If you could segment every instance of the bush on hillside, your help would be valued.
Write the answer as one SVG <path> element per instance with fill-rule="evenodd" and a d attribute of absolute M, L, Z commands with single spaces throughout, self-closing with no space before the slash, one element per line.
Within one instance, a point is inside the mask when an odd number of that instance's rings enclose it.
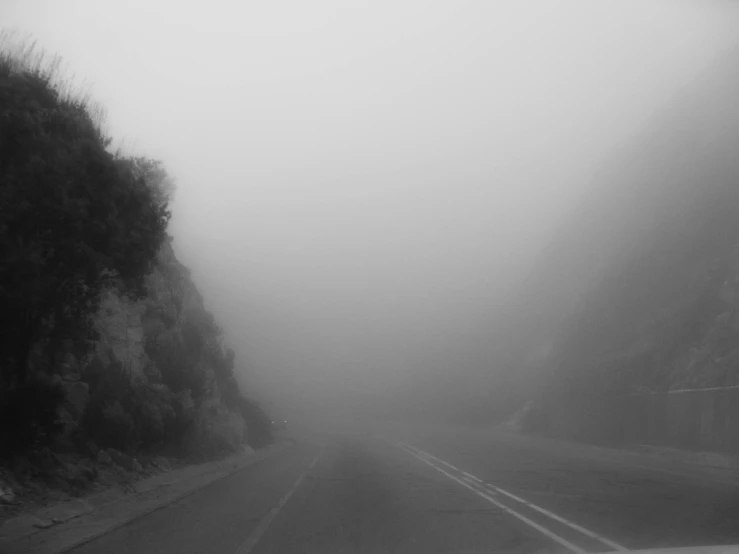
<path fill-rule="evenodd" d="M 50 442 L 60 429 L 57 418 L 65 393 L 53 383 L 65 357 L 72 356 L 79 367 L 86 366 L 81 379 L 89 385 L 89 401 L 73 437 L 75 444 L 95 444 L 133 453 L 155 450 L 181 441 L 193 428 L 193 417 L 216 387 L 226 407 L 247 420 L 255 446 L 271 441 L 269 419 L 260 408 L 242 397 L 234 375 L 234 353 L 223 348 L 222 332 L 190 278 L 189 272 L 176 258 L 165 236 L 174 182 L 160 161 L 109 152 L 110 139 L 103 130 L 103 110 L 59 78 L 57 58 L 49 62 L 33 43 L 16 43 L 12 36 L 0 33 L 0 253 L 0 447 L 0 456 Z M 101 291 L 113 288 L 128 303 L 147 298 L 142 324 L 145 334 L 145 352 L 149 358 L 142 375 L 133 373 L 111 355 L 105 364 L 97 356 L 85 363 L 98 338 L 93 318 L 99 308 Z"/>
<path fill-rule="evenodd" d="M 176 332 L 161 333 L 158 337 L 147 338 L 145 345 L 145 352 L 159 370 L 162 382 L 175 393 L 185 390 L 191 391 L 193 399 L 200 400 L 206 393 L 207 376 L 199 363 L 199 359 L 191 354 L 185 343 Z"/>
<path fill-rule="evenodd" d="M 191 427 L 192 418 L 187 409 L 191 402 L 188 390 L 177 396 L 165 384 L 153 384 L 137 381 L 125 366 L 115 362 L 106 366 L 98 359 L 94 359 L 85 372 L 85 377 L 90 384 L 90 399 L 83 421 L 84 432 L 99 446 L 110 447 L 130 453 L 149 452 L 170 443 L 175 444 L 182 439 Z"/>
<path fill-rule="evenodd" d="M 44 66 L 42 53 L 36 54 L 33 45 L 14 45 L 10 35 L 0 35 L 0 234 L 0 306 L 0 391 L 9 405 L 15 405 L 32 389 L 31 360 L 35 348 L 58 349 L 60 344 L 70 340 L 89 349 L 94 335 L 90 319 L 97 309 L 101 290 L 117 280 L 130 295 L 143 294 L 143 277 L 149 272 L 165 233 L 169 215 L 166 205 L 158 201 L 145 180 L 124 167 L 107 148 L 111 141 L 102 130 L 102 110 L 89 102 L 88 98 L 71 92 L 68 84 L 60 82 L 55 71 L 59 63 Z M 50 417 L 35 417 L 37 423 L 29 426 L 28 445 L 54 431 Z M 36 371 L 54 371 L 53 364 L 45 364 Z M 0 443 L 9 445 L 12 437 L 3 434 Z M 52 404 L 59 395 L 49 394 L 46 400 Z M 48 405 L 48 413 L 54 413 L 56 405 Z"/>
<path fill-rule="evenodd" d="M 238 402 L 238 409 L 246 423 L 249 431 L 248 436 L 248 444 L 254 448 L 262 448 L 269 445 L 274 441 L 272 425 L 271 419 L 258 403 L 241 395 Z"/>
<path fill-rule="evenodd" d="M 0 459 L 8 459 L 15 453 L 29 450 L 34 447 L 45 446 L 49 444 L 57 432 L 61 430 L 61 426 L 57 421 L 57 407 L 64 401 L 64 394 L 60 386 L 39 381 L 33 381 L 11 391 L 7 390 L 0 392 L 0 436 L 3 442 L 0 452 Z"/>

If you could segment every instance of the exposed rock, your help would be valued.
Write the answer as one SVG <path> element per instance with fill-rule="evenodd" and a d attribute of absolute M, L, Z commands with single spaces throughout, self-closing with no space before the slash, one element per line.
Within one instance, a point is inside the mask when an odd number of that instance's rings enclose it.
<path fill-rule="evenodd" d="M 162 375 L 160 370 L 156 365 L 152 363 L 148 363 L 143 367 L 143 371 L 150 383 L 160 383 L 162 379 Z"/>
<path fill-rule="evenodd" d="M 107 451 L 111 458 L 113 462 L 123 468 L 128 470 L 132 470 L 134 465 L 134 458 L 109 447 Z"/>
<path fill-rule="evenodd" d="M 226 451 L 238 451 L 245 442 L 247 430 L 245 422 L 241 416 L 225 408 L 219 399 L 218 388 L 214 386 L 211 398 L 205 400 L 202 404 L 196 418 L 194 432 L 190 440 L 190 448 L 194 451 L 210 455 Z"/>
<path fill-rule="evenodd" d="M 715 323 L 719 325 L 724 325 L 728 324 L 729 320 L 730 320 L 731 314 L 730 312 L 726 312 L 719 315 L 715 318 Z"/>
<path fill-rule="evenodd" d="M 58 467 L 54 473 L 56 477 L 62 481 L 67 483 L 73 487 L 79 488 L 83 487 L 96 478 L 97 472 L 90 467 L 67 462 Z"/>
<path fill-rule="evenodd" d="M 195 413 L 195 405 L 191 395 L 190 391 L 186 389 L 181 391 L 175 395 L 175 399 L 181 411 L 182 415 L 186 420 L 190 420 L 194 417 Z"/>
<path fill-rule="evenodd" d="M 134 458 L 132 461 L 132 470 L 141 473 L 144 471 L 142 466 L 140 462 Z"/>
<path fill-rule="evenodd" d="M 139 324 L 133 323 L 136 325 L 133 327 L 129 327 L 127 330 L 127 339 L 130 345 L 134 347 L 139 346 L 143 343 L 144 338 L 143 327 L 139 322 Z"/>
<path fill-rule="evenodd" d="M 0 483 L 0 504 L 16 504 L 17 502 L 14 492 L 11 487 L 3 483 Z"/>
<path fill-rule="evenodd" d="M 45 385 L 50 386 L 58 386 L 63 384 L 62 377 L 58 374 L 54 373 L 50 374 L 46 372 L 42 371 L 36 371 L 33 375 L 34 380 Z"/>
<path fill-rule="evenodd" d="M 142 301 L 133 302 L 123 297 L 117 292 L 113 290 L 107 290 L 101 297 L 101 304 L 95 322 L 100 338 L 98 342 L 98 354 L 102 357 L 104 362 L 114 362 L 108 359 L 109 353 L 119 362 L 124 364 L 131 371 L 135 378 L 146 380 L 143 369 L 150 363 L 144 351 L 144 333 L 141 319 L 146 307 Z"/>
<path fill-rule="evenodd" d="M 66 353 L 64 362 L 60 366 L 60 374 L 63 381 L 72 382 L 81 380 L 80 368 L 76 359 L 72 354 Z"/>
<path fill-rule="evenodd" d="M 97 454 L 97 462 L 106 465 L 110 465 L 114 463 L 112 458 L 108 451 L 104 450 L 100 450 Z"/>
<path fill-rule="evenodd" d="M 157 467 L 164 471 L 170 471 L 171 467 L 167 459 L 163 457 L 159 456 L 154 459 L 152 463 Z"/>
<path fill-rule="evenodd" d="M 89 384 L 82 382 L 74 382 L 72 383 L 65 383 L 64 386 L 67 402 L 73 409 L 75 413 L 78 417 L 83 414 L 89 400 Z"/>
<path fill-rule="evenodd" d="M 63 439 L 69 438 L 72 432 L 77 426 L 77 420 L 68 410 L 64 408 L 60 408 L 58 414 L 58 421 L 64 426 L 60 434 Z"/>
<path fill-rule="evenodd" d="M 33 527 L 40 529 L 46 529 L 51 527 L 56 524 L 51 520 L 49 519 L 38 519 L 33 523 Z"/>
<path fill-rule="evenodd" d="M 91 462 L 87 461 L 79 464 L 80 471 L 86 480 L 90 482 L 94 481 L 98 476 L 98 470 Z"/>
<path fill-rule="evenodd" d="M 82 454 L 88 456 L 89 458 L 96 459 L 100 451 L 99 447 L 92 441 L 88 440 L 79 446 L 79 447 Z"/>

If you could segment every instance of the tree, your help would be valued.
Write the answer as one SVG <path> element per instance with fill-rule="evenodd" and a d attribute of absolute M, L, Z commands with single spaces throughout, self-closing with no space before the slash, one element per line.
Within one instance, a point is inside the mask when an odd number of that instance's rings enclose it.
<path fill-rule="evenodd" d="M 114 283 L 132 295 L 143 294 L 143 278 L 149 271 L 164 237 L 169 217 L 167 206 L 139 174 L 106 150 L 110 141 L 103 133 L 95 111 L 86 99 L 59 92 L 46 72 L 21 66 L 10 55 L 0 56 L 0 253 L 0 363 L 6 390 L 29 381 L 29 356 L 34 346 L 59 336 L 85 339 L 91 335 L 90 315 L 96 310 L 101 289 Z"/>
<path fill-rule="evenodd" d="M 156 160 L 141 156 L 130 157 L 118 156 L 116 161 L 136 178 L 144 181 L 150 189 L 157 205 L 167 206 L 172 199 L 176 186 L 175 181 L 168 173 L 162 161 Z"/>

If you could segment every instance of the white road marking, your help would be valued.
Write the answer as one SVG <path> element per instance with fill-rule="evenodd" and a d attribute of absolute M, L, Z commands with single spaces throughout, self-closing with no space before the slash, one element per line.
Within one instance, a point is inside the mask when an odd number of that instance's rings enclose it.
<path fill-rule="evenodd" d="M 237 550 L 235 554 L 249 554 L 253 549 L 279 513 L 317 462 L 323 452 L 322 450 L 313 460 L 305 471 L 299 476 L 290 489 L 280 500 L 277 506 L 271 509 L 245 541 Z"/>
<path fill-rule="evenodd" d="M 482 482 L 479 478 L 464 471 L 462 471 L 463 474 L 468 477 L 475 481 L 482 483 Z"/>
<path fill-rule="evenodd" d="M 526 505 L 535 510 L 588 536 L 616 550 L 623 551 L 627 551 L 628 549 L 619 544 L 565 519 L 553 513 L 542 508 L 500 488 L 488 483 L 485 486 L 509 497 L 521 503 Z"/>
<path fill-rule="evenodd" d="M 483 484 L 490 492 L 496 492 L 502 494 L 539 512 L 563 524 L 616 550 L 623 551 L 629 551 L 625 547 L 613 541 L 599 535 L 579 525 L 569 521 L 547 510 L 527 501 L 524 499 L 491 484 L 486 483 L 451 464 L 417 448 L 409 445 L 404 445 L 416 452 L 445 465 L 450 468 L 460 473 L 470 477 L 476 481 Z"/>
<path fill-rule="evenodd" d="M 407 448 L 407 452 L 471 491 L 477 495 L 500 508 L 507 513 L 517 518 L 540 532 L 556 542 L 564 546 L 577 554 L 586 554 L 586 551 L 557 535 L 521 514 L 499 502 L 487 493 L 480 490 L 476 487 L 458 478 L 439 467 L 430 459 Z"/>

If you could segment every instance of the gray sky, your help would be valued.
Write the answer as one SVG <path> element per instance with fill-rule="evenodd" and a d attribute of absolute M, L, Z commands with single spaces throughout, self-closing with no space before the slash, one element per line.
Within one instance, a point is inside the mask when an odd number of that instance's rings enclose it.
<path fill-rule="evenodd" d="M 60 53 L 80 80 L 91 83 L 94 96 L 108 108 L 110 132 L 133 150 L 163 160 L 179 183 L 171 228 L 181 260 L 190 266 L 207 300 L 228 333 L 253 382 L 268 390 L 381 390 L 407 383 L 418 375 L 481 375 L 495 364 L 497 315 L 549 236 L 605 158 L 646 123 L 661 104 L 737 41 L 738 12 L 729 2 L 664 0 L 560 1 L 286 1 L 64 0 L 0 0 L 0 22 L 33 33 L 45 48 Z"/>

